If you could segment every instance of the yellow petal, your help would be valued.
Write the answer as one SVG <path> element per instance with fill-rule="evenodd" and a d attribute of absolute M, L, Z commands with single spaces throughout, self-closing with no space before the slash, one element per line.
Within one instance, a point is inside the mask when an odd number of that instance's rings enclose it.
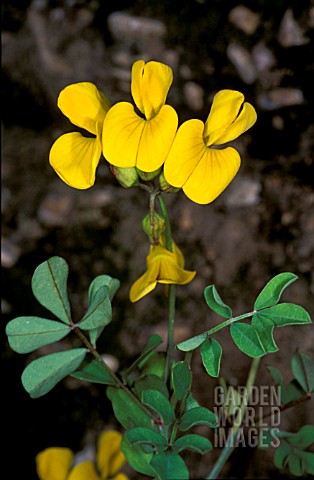
<path fill-rule="evenodd" d="M 199 120 L 193 119 L 183 123 L 179 128 L 169 153 L 166 159 L 164 167 L 164 175 L 168 183 L 175 187 L 181 188 L 188 179 L 196 167 L 198 163 L 207 150 L 203 139 L 204 124 Z"/>
<path fill-rule="evenodd" d="M 149 120 L 159 113 L 160 110 L 165 103 L 167 95 L 173 79 L 172 71 L 170 67 L 159 62 L 151 61 L 146 64 L 142 59 L 133 64 L 132 71 L 132 77 L 131 90 L 134 101 L 139 110 L 144 114 L 147 120 Z"/>
<path fill-rule="evenodd" d="M 161 245 L 155 246 L 152 247 L 150 253 L 147 258 L 148 271 L 152 277 L 154 271 L 154 275 L 158 283 L 169 284 L 185 284 L 190 282 L 194 277 L 196 272 L 192 272 L 185 270 L 182 268 L 184 260 L 182 254 L 176 245 L 174 243 L 174 252 L 169 251 Z"/>
<path fill-rule="evenodd" d="M 73 124 L 85 129 L 90 132 L 96 135 L 97 129 L 97 123 L 102 124 L 106 114 L 110 107 L 110 103 L 107 97 L 101 92 L 97 88 L 94 84 L 87 82 L 83 82 L 81 83 L 71 84 L 61 91 L 58 100 L 58 106 L 66 117 L 67 116 Z"/>
<path fill-rule="evenodd" d="M 148 172 L 156 171 L 163 163 L 168 153 L 176 133 L 178 119 L 175 110 L 171 107 L 167 105 L 162 108 L 157 116 L 149 121 L 142 119 L 136 114 L 132 105 L 126 102 L 120 102 L 111 108 L 104 121 L 102 138 L 103 146 L 103 153 L 108 162 L 117 167 L 128 168 L 136 166 L 141 170 Z"/>
<path fill-rule="evenodd" d="M 66 480 L 69 471 L 72 463 L 74 454 L 70 449 L 61 447 L 52 447 L 46 449 L 39 453 L 36 457 L 36 463 L 37 473 L 40 479 L 41 480 Z"/>
<path fill-rule="evenodd" d="M 51 165 L 63 181 L 72 187 L 79 189 L 86 189 L 92 186 L 95 181 L 95 175 L 101 154 L 101 144 L 99 138 L 89 138 L 83 137 L 79 132 L 74 132 L 63 135 L 55 141 L 50 151 L 50 155 L 49 160 Z"/>
<path fill-rule="evenodd" d="M 119 432 L 115 431 L 104 431 L 99 438 L 98 444 L 97 455 L 97 464 L 102 478 L 105 479 L 117 473 L 122 467 L 126 461 L 125 457 L 121 450 L 121 444 L 122 436 Z"/>
<path fill-rule="evenodd" d="M 215 145 L 220 145 L 231 141 L 235 139 L 243 133 L 253 126 L 256 121 L 257 117 L 256 111 L 252 105 L 246 102 L 245 102 L 242 110 L 239 115 L 236 119 L 226 130 L 224 134 L 223 134 L 216 140 Z"/>
<path fill-rule="evenodd" d="M 233 179 L 237 172 L 240 166 L 240 156 L 236 150 L 230 147 L 220 150 L 209 148 L 206 149 L 206 153 L 199 162 L 197 166 L 183 187 L 184 193 L 193 201 L 200 204 L 207 204 L 211 202 L 220 195 Z"/>
<path fill-rule="evenodd" d="M 67 479 L 68 480 L 101 480 L 101 478 L 98 474 L 94 465 L 91 461 L 85 461 L 74 466 L 69 475 Z"/>
<path fill-rule="evenodd" d="M 221 90 L 215 95 L 210 112 L 205 124 L 204 135 L 204 139 L 207 146 L 214 145 L 220 137 L 224 134 L 226 130 L 237 117 L 241 106 L 244 100 L 244 95 L 238 91 L 230 90 Z"/>
<path fill-rule="evenodd" d="M 110 480 L 128 480 L 128 478 L 125 474 L 121 473 L 118 474 L 111 478 L 113 479 Z"/>
<path fill-rule="evenodd" d="M 146 121 L 138 116 L 135 112 L 133 107 L 130 103 L 124 102 L 120 102 L 112 107 L 109 111 L 104 121 L 102 138 L 103 146 L 103 152 L 104 156 L 109 163 L 117 167 L 128 168 L 136 166 L 139 144 Z"/>
<path fill-rule="evenodd" d="M 174 109 L 170 106 L 164 105 L 159 112 L 157 116 L 150 120 L 145 122 L 145 124 L 139 145 L 137 159 L 137 168 L 145 172 L 152 172 L 160 168 L 164 162 L 172 145 L 176 133 L 178 122 L 178 118 Z"/>
<path fill-rule="evenodd" d="M 131 287 L 130 292 L 130 301 L 134 303 L 142 298 L 153 290 L 154 290 L 157 284 L 157 277 L 159 270 L 159 266 L 156 262 L 155 264 L 151 269 L 146 271 L 143 275 L 136 280 Z"/>

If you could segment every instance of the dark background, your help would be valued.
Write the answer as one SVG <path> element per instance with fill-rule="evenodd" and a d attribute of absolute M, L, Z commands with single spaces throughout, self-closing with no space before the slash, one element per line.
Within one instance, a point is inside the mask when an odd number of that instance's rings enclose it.
<path fill-rule="evenodd" d="M 314 270 L 313 111 L 313 40 L 314 10 L 309 1 L 200 1 L 140 1 L 15 1 L 2 3 L 2 298 L 1 363 L 3 430 L 10 478 L 36 479 L 34 457 L 41 450 L 51 445 L 67 446 L 77 451 L 92 444 L 101 428 L 109 426 L 117 428 L 104 388 L 67 379 L 45 397 L 33 401 L 22 388 L 20 376 L 26 364 L 39 355 L 78 345 L 76 339 L 51 345 L 29 355 L 18 355 L 9 349 L 4 332 L 6 322 L 19 315 L 47 315 L 32 296 L 30 282 L 35 266 L 54 255 L 64 256 L 70 267 L 69 290 L 74 318 L 80 319 L 86 309 L 88 285 L 95 276 L 104 273 L 120 279 L 122 286 L 116 296 L 113 321 L 99 342 L 99 352 L 114 355 L 123 368 L 141 351 L 150 333 L 166 334 L 167 305 L 159 286 L 150 296 L 133 305 L 127 300 L 131 283 L 144 271 L 148 244 L 139 224 L 149 208 L 146 193 L 136 189 L 124 190 L 114 180 L 104 160 L 98 165 L 96 185 L 88 191 L 76 191 L 63 184 L 48 164 L 49 150 L 54 140 L 63 133 L 75 129 L 56 107 L 59 90 L 71 83 L 90 80 L 113 101 L 130 100 L 130 74 L 132 63 L 138 59 L 163 61 L 172 67 L 175 77 L 167 101 L 178 110 L 180 122 L 190 118 L 206 120 L 214 93 L 224 88 L 239 89 L 256 108 L 259 120 L 252 129 L 235 142 L 243 158 L 240 173 L 224 193 L 210 206 L 192 204 L 182 193 L 165 197 L 172 218 L 174 238 L 184 253 L 187 269 L 198 271 L 195 280 L 186 287 L 178 287 L 176 340 L 180 341 L 215 324 L 218 320 L 207 308 L 203 299 L 203 287 L 214 283 L 223 299 L 237 315 L 250 310 L 259 291 L 273 275 L 285 271 L 295 272 L 300 278 L 285 294 L 284 299 L 303 305 L 313 317 Z M 275 335 L 280 352 L 265 357 L 260 368 L 257 384 L 266 385 L 271 382 L 264 365 L 269 364 L 282 369 L 286 382 L 291 380 L 290 359 L 298 346 L 302 353 L 313 355 L 313 326 L 279 328 Z M 234 453 L 222 474 L 229 478 L 286 478 L 287 472 L 278 473 L 272 464 L 273 451 L 242 448 Z M 224 349 L 221 373 L 233 386 L 244 384 L 251 361 L 235 348 L 226 330 L 216 335 Z M 218 383 L 204 372 L 197 353 L 194 357 L 194 395 L 203 406 L 212 407 L 213 389 Z M 281 429 L 296 431 L 304 424 L 313 422 L 311 401 L 281 415 Z M 208 474 L 219 451 L 201 458 L 195 454 L 188 458 L 192 478 L 202 478 Z M 239 5 L 249 8 L 249 15 L 243 20 L 246 11 L 239 9 Z"/>

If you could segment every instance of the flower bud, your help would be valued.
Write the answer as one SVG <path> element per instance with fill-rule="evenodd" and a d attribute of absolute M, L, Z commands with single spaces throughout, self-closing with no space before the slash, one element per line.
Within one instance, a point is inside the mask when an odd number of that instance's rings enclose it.
<path fill-rule="evenodd" d="M 154 211 L 152 217 L 149 211 L 142 221 L 142 227 L 144 231 L 147 235 L 149 239 L 151 245 L 159 245 L 159 240 L 166 227 L 166 223 L 163 217 Z"/>
<path fill-rule="evenodd" d="M 138 174 L 143 181 L 150 181 L 154 179 L 160 172 L 161 168 L 158 169 L 152 172 L 145 172 L 139 169 L 137 169 Z"/>
<path fill-rule="evenodd" d="M 159 177 L 159 179 L 160 189 L 166 193 L 175 193 L 179 191 L 181 189 L 171 186 L 166 180 L 164 174 L 164 172 L 162 171 Z"/>
<path fill-rule="evenodd" d="M 136 167 L 126 168 L 122 168 L 111 165 L 110 166 L 110 170 L 122 187 L 126 188 L 130 188 L 130 187 L 139 185 L 139 178 Z"/>

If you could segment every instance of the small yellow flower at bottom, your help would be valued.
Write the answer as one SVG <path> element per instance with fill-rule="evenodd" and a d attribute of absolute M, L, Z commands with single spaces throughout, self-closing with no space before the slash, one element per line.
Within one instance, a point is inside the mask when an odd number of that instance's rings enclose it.
<path fill-rule="evenodd" d="M 91 461 L 85 461 L 73 466 L 74 453 L 69 448 L 57 447 L 48 448 L 39 453 L 36 457 L 36 466 L 38 475 L 40 480 L 128 480 L 127 476 L 119 471 L 122 468 L 126 461 L 125 457 L 121 450 L 121 442 L 122 436 L 118 431 L 103 431 L 98 441 L 96 464 Z"/>
<path fill-rule="evenodd" d="M 147 266 L 147 270 L 132 286 L 130 290 L 130 299 L 133 303 L 139 300 L 156 288 L 157 283 L 166 284 L 172 284 L 183 285 L 192 281 L 196 274 L 196 272 L 184 270 L 184 258 L 181 252 L 173 241 L 173 252 L 171 252 L 164 247 L 162 243 L 156 246 L 155 245 L 150 247 L 150 252 L 146 260 Z"/>

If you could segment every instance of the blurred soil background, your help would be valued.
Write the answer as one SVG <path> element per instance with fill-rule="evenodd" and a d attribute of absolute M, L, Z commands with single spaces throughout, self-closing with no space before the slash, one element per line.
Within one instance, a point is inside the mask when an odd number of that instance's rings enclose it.
<path fill-rule="evenodd" d="M 7 451 L 4 459 L 10 479 L 37 479 L 33 460 L 39 451 L 49 446 L 67 446 L 77 452 L 92 445 L 101 429 L 108 426 L 117 427 L 103 386 L 83 384 L 69 377 L 45 397 L 31 400 L 21 385 L 20 375 L 26 364 L 39 355 L 78 345 L 76 339 L 51 345 L 29 355 L 18 355 L 10 350 L 3 330 L 8 320 L 21 315 L 48 315 L 32 296 L 30 280 L 37 265 L 55 254 L 64 257 L 70 266 L 69 290 L 74 318 L 79 319 L 86 309 L 88 285 L 95 276 L 104 273 L 120 279 L 122 285 L 115 298 L 113 321 L 99 341 L 99 351 L 112 356 L 111 361 L 125 367 L 141 351 L 150 333 L 166 334 L 167 305 L 160 286 L 150 296 L 132 305 L 127 296 L 131 284 L 144 270 L 148 244 L 140 224 L 148 209 L 148 195 L 137 189 L 124 189 L 117 184 L 103 158 L 98 167 L 96 185 L 87 191 L 77 191 L 63 184 L 48 164 L 49 150 L 54 140 L 63 133 L 76 130 L 57 108 L 57 95 L 67 84 L 84 81 L 94 82 L 114 103 L 122 100 L 131 101 L 130 91 L 131 65 L 138 59 L 161 61 L 173 67 L 174 79 L 167 101 L 176 108 L 181 122 L 192 117 L 206 120 L 214 93 L 225 88 L 240 90 L 257 109 L 258 120 L 255 126 L 235 142 L 242 158 L 242 166 L 235 180 L 213 204 L 206 206 L 195 205 L 181 193 L 165 196 L 173 224 L 173 236 L 185 255 L 187 269 L 198 271 L 195 280 L 186 287 L 178 287 L 176 340 L 180 341 L 213 326 L 219 320 L 208 310 L 203 298 L 203 288 L 214 282 L 224 301 L 239 315 L 250 310 L 259 291 L 273 275 L 286 271 L 295 272 L 301 278 L 284 294 L 284 299 L 303 305 L 313 317 L 314 274 L 313 49 L 314 8 L 310 1 L 258 0 L 253 1 L 185 0 L 178 3 L 169 0 L 107 1 L 83 1 L 13 0 L 2 4 L 2 290 L 1 366 L 3 438 Z M 272 384 L 264 365 L 272 365 L 282 369 L 286 383 L 291 380 L 290 359 L 298 346 L 302 353 L 313 355 L 313 326 L 278 328 L 274 335 L 280 352 L 267 356 L 260 368 L 259 385 Z M 238 448 L 223 471 L 223 478 L 289 478 L 288 471 L 278 472 L 273 465 L 274 449 Z M 223 345 L 222 374 L 233 386 L 244 385 L 251 360 L 235 348 L 226 330 L 216 337 Z M 213 407 L 213 391 L 218 382 L 206 375 L 197 352 L 194 356 L 194 395 L 203 406 Z M 281 429 L 296 431 L 304 424 L 313 423 L 313 401 L 281 414 Z M 192 479 L 205 478 L 220 452 L 216 451 L 203 457 L 194 454 L 188 457 Z M 145 478 L 137 473 L 130 478 Z"/>

